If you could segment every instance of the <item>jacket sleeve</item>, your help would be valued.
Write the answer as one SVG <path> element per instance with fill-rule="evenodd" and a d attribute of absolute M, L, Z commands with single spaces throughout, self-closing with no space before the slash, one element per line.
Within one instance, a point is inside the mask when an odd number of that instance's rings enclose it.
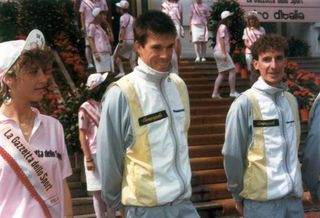
<path fill-rule="evenodd" d="M 124 155 L 126 148 L 132 144 L 132 130 L 130 124 L 130 118 L 128 104 L 125 96 L 121 91 L 119 87 L 115 86 L 107 92 L 102 104 L 102 108 L 97 139 L 97 160 L 101 183 L 101 192 L 103 200 L 112 208 L 119 208 L 121 200 L 121 191 L 124 162 Z"/>
<path fill-rule="evenodd" d="M 251 105 L 248 99 L 245 95 L 240 95 L 233 103 L 229 109 L 226 121 L 225 140 L 222 151 L 224 158 L 224 167 L 226 174 L 228 182 L 228 189 L 231 193 L 233 197 L 236 201 L 241 201 L 241 197 L 239 195 L 243 188 L 243 177 L 246 157 L 247 149 L 251 143 L 252 137 L 252 132 L 251 127 L 252 119 L 249 119 L 251 115 Z"/>
<path fill-rule="evenodd" d="M 307 136 L 303 154 L 302 171 L 303 180 L 309 191 L 314 195 L 316 195 L 319 189 L 320 185 L 319 179 L 320 175 L 320 100 L 316 101 L 310 118 L 309 131 Z M 318 193 L 318 198 L 320 199 L 320 193 Z"/>

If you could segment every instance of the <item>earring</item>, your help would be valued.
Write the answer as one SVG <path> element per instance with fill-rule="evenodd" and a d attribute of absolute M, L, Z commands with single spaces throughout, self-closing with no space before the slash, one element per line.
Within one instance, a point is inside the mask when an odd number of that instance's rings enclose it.
<path fill-rule="evenodd" d="M 12 101 L 11 95 L 10 92 L 11 94 L 11 89 L 8 89 L 8 92 L 4 100 L 4 104 L 7 105 L 9 105 Z"/>

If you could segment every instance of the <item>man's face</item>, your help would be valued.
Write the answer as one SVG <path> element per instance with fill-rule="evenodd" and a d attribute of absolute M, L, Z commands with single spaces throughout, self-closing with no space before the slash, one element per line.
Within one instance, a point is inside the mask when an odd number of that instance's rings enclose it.
<path fill-rule="evenodd" d="M 287 63 L 287 59 L 286 59 L 283 51 L 279 51 L 271 50 L 264 53 L 259 54 L 259 56 L 258 60 L 253 60 L 253 65 L 255 69 L 259 71 L 262 78 L 265 82 L 271 86 L 276 87 L 278 87 L 284 75 L 284 70 Z"/>
<path fill-rule="evenodd" d="M 174 46 L 175 42 L 175 36 L 171 35 L 158 35 L 151 32 L 149 32 L 147 38 L 145 45 L 143 46 L 138 42 L 135 43 L 135 47 L 136 51 L 143 62 L 150 67 L 155 70 L 161 72 L 167 72 L 169 69 L 171 65 L 171 60 Z"/>

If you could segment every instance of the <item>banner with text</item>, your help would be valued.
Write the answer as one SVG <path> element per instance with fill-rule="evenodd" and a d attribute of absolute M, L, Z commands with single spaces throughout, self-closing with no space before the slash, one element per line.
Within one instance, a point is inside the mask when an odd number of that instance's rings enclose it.
<path fill-rule="evenodd" d="M 259 18 L 261 22 L 320 22 L 320 0 L 237 0 L 246 13 L 249 11 L 255 10 L 258 12 Z"/>

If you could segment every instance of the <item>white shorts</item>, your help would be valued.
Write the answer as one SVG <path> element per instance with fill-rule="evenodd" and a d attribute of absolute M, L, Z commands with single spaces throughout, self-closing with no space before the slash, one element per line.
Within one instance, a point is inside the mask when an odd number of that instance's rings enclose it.
<path fill-rule="evenodd" d="M 198 25 L 192 24 L 192 42 L 207 42 L 208 40 L 208 30 L 206 25 Z"/>
<path fill-rule="evenodd" d="M 182 30 L 183 32 L 185 31 L 181 29 L 184 27 L 181 26 L 179 21 L 177 20 L 173 20 L 173 21 L 175 25 L 177 34 L 176 39 L 179 39 L 185 37 L 183 36 L 182 35 Z"/>
<path fill-rule="evenodd" d="M 84 163 L 85 173 L 86 177 L 87 191 L 97 191 L 101 190 L 100 176 L 99 175 L 97 167 L 96 154 L 91 154 L 91 158 L 93 159 L 95 165 L 95 169 L 94 171 L 90 170 L 87 170 L 86 163 L 85 159 L 84 158 Z"/>
<path fill-rule="evenodd" d="M 118 50 L 117 55 L 124 58 L 128 59 L 132 59 L 135 60 L 136 58 L 136 54 L 134 48 L 134 40 L 124 40 L 121 48 Z"/>
<path fill-rule="evenodd" d="M 98 53 L 100 57 L 100 61 L 97 61 L 95 57 L 95 55 L 93 55 L 94 62 L 97 74 L 98 73 L 110 72 L 111 70 L 112 65 L 111 61 L 111 57 L 109 53 L 104 52 L 102 53 Z"/>
<path fill-rule="evenodd" d="M 222 58 L 222 52 L 220 51 L 214 51 L 214 58 L 216 62 L 219 74 L 220 73 L 221 73 L 229 71 L 235 68 L 234 62 L 228 52 L 226 55 L 227 55 L 227 59 L 225 62 Z"/>

